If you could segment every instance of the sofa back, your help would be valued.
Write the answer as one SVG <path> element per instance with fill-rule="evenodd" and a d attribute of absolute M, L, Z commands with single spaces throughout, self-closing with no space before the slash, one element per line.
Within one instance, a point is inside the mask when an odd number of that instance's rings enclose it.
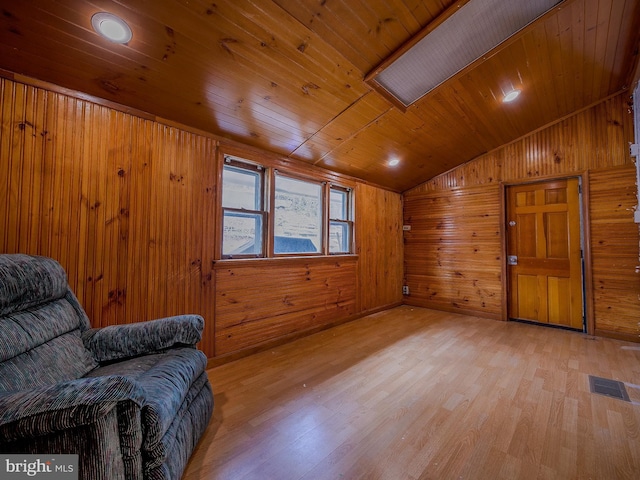
<path fill-rule="evenodd" d="M 96 362 L 81 340 L 81 333 L 91 327 L 87 316 L 68 286 L 66 272 L 54 259 L 18 254 L 0 254 L 0 392 L 22 390 L 79 378 L 98 366 Z"/>

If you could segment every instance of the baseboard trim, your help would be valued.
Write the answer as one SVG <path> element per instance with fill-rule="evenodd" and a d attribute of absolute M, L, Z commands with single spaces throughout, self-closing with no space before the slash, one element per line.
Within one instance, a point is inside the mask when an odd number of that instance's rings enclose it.
<path fill-rule="evenodd" d="M 436 304 L 432 304 L 428 302 L 412 301 L 410 297 L 406 297 L 403 303 L 405 305 L 418 307 L 441 311 L 449 313 L 453 313 L 478 317 L 503 321 L 501 313 L 495 313 L 455 307 Z"/>
<path fill-rule="evenodd" d="M 610 338 L 620 340 L 632 342 L 636 343 L 640 343 L 640 334 L 635 334 L 620 332 L 598 329 L 596 328 L 594 332 L 595 336 Z"/>

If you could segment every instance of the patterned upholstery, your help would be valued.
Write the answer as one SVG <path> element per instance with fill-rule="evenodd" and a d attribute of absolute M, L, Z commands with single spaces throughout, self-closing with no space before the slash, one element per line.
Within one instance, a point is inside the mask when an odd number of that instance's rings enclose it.
<path fill-rule="evenodd" d="M 75 453 L 80 455 L 80 479 L 179 479 L 193 450 L 210 419 L 213 407 L 213 398 L 206 372 L 206 356 L 194 348 L 201 337 L 205 321 L 197 315 L 186 315 L 127 325 L 91 329 L 86 315 L 68 286 L 65 271 L 52 259 L 17 254 L 0 256 L 0 451 L 7 453 Z"/>

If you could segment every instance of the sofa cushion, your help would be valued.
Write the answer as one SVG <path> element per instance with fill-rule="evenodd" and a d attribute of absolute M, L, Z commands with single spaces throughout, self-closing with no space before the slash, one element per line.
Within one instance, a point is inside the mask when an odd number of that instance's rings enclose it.
<path fill-rule="evenodd" d="M 145 452 L 145 478 L 152 479 L 176 479 L 180 477 L 186 466 L 190 455 L 207 426 L 212 414 L 211 403 L 212 393 L 206 372 L 204 372 L 194 382 L 168 430 L 153 450 Z"/>
<path fill-rule="evenodd" d="M 1 255 L 0 258 L 0 310 L 0 316 L 23 310 L 29 309 L 64 297 L 68 289 L 66 273 L 59 263 L 52 259 L 44 257 L 31 256 L 22 254 Z"/>
<path fill-rule="evenodd" d="M 201 340 L 204 326 L 204 319 L 198 315 L 178 315 L 170 317 L 129 324 L 114 325 L 86 330 L 82 336 L 85 346 L 90 350 L 97 361 L 102 363 L 157 352 L 172 347 L 188 346 L 193 347 Z"/>
<path fill-rule="evenodd" d="M 90 327 L 88 320 L 77 300 L 68 287 L 66 273 L 59 263 L 50 258 L 17 254 L 0 255 L 0 341 L 0 391 L 15 391 L 80 378 L 98 365 L 81 340 L 81 333 Z"/>
<path fill-rule="evenodd" d="M 205 370 L 207 362 L 206 356 L 200 351 L 193 348 L 183 347 L 168 350 L 158 353 L 141 356 L 100 367 L 88 373 L 87 376 L 119 375 L 136 381 L 145 394 L 145 403 L 142 408 L 142 421 L 145 434 L 143 446 L 144 450 L 153 451 L 158 447 L 162 438 L 171 425 L 186 398 L 193 383 Z"/>
<path fill-rule="evenodd" d="M 82 320 L 78 318 L 77 310 L 65 295 L 60 299 L 31 309 L 0 316 L 0 330 L 4 333 L 0 337 L 0 390 L 12 391 L 41 386 L 79 378 L 98 366 L 97 362 L 84 346 L 81 337 Z"/>

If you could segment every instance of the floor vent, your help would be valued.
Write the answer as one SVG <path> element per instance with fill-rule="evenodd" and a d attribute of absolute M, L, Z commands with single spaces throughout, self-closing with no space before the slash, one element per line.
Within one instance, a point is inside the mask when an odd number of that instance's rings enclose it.
<path fill-rule="evenodd" d="M 591 392 L 631 402 L 623 382 L 593 376 L 589 375 L 589 379 Z"/>

